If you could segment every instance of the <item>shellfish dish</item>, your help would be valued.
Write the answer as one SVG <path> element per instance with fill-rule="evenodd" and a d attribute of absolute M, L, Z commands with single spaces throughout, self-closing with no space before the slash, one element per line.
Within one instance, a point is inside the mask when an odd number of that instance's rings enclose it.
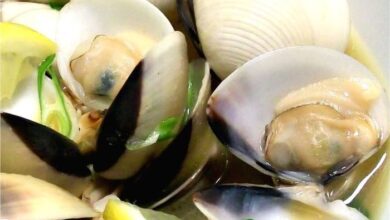
<path fill-rule="evenodd" d="M 389 1 L 385 0 L 66 0 L 1 0 L 0 5 L 0 163 L 0 219 L 15 220 L 52 220 L 75 219 L 108 220 L 291 220 L 298 219 L 345 220 L 390 220 L 390 39 Z"/>

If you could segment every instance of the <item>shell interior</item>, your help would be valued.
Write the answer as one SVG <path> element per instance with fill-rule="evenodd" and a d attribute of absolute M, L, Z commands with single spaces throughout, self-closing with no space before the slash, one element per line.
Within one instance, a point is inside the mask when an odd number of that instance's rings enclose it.
<path fill-rule="evenodd" d="M 121 193 L 121 198 L 131 201 L 143 206 L 158 206 L 180 193 L 189 185 L 193 182 L 195 177 L 203 170 L 210 158 L 214 153 L 216 140 L 212 135 L 211 130 L 207 127 L 205 111 L 207 100 L 210 94 L 210 74 L 208 64 L 202 59 L 198 59 L 190 62 L 190 78 L 189 93 L 193 94 L 188 97 L 187 109 L 189 116 L 183 123 L 186 123 L 184 127 L 164 151 L 136 176 L 127 180 Z M 144 195 L 145 190 L 149 192 L 148 195 Z M 164 173 L 163 177 L 160 173 Z"/>
<path fill-rule="evenodd" d="M 225 185 L 218 185 L 194 194 L 193 200 L 198 209 L 210 219 L 213 220 L 224 219 L 228 220 L 243 219 L 251 219 L 255 220 L 268 219 L 312 219 L 316 218 L 321 219 L 350 219 L 363 220 L 367 218 L 356 210 L 348 207 L 340 201 L 330 203 L 322 202 L 315 204 L 308 203 L 304 201 L 298 200 L 291 196 L 287 189 L 281 190 L 277 188 L 273 188 L 268 186 L 252 185 L 227 184 Z M 301 193 L 305 194 L 306 187 L 292 190 L 298 190 L 297 194 Z M 319 198 L 311 198 L 311 200 L 315 200 Z"/>
<path fill-rule="evenodd" d="M 132 73 L 108 110 L 105 118 L 100 129 L 97 144 L 97 158 L 95 162 L 95 169 L 100 172 L 104 171 L 103 175 L 107 178 L 127 178 L 136 173 L 148 160 L 161 152 L 171 140 L 161 141 L 154 140 L 150 142 L 146 141 L 151 133 L 156 129 L 162 121 L 172 118 L 180 122 L 185 112 L 188 83 L 188 63 L 186 45 L 184 36 L 179 32 L 174 32 L 169 34 L 148 53 L 142 62 L 140 62 Z M 180 126 L 175 126 L 175 130 L 180 128 Z M 109 153 L 110 157 L 106 157 Z"/>
<path fill-rule="evenodd" d="M 264 158 L 264 154 L 261 147 L 266 125 L 270 123 L 274 117 L 274 108 L 278 101 L 290 92 L 319 81 L 336 77 L 361 77 L 376 81 L 374 77 L 365 67 L 346 55 L 329 49 L 307 46 L 309 47 L 295 47 L 278 50 L 255 58 L 237 70 L 218 87 L 210 98 L 208 112 L 213 129 L 217 128 L 219 136 L 223 136 L 229 141 L 224 141 L 234 153 L 253 166 L 269 173 L 275 172 Z M 384 90 L 377 102 L 370 111 L 370 115 L 381 133 L 382 142 L 387 138 L 389 130 L 389 104 Z M 302 173 L 278 172 L 281 177 L 296 181 L 314 181 L 318 178 Z"/>
<path fill-rule="evenodd" d="M 79 82 L 74 77 L 70 68 L 70 63 L 76 54 L 80 54 L 89 48 L 89 46 L 96 36 L 102 35 L 115 36 L 120 38 L 123 37 L 132 41 L 132 45 L 141 46 L 140 50 L 144 51 L 144 55 L 158 42 L 169 33 L 174 31 L 167 18 L 156 8 L 150 2 L 139 0 L 130 1 L 122 0 L 116 1 L 116 5 L 104 0 L 77 0 L 69 3 L 61 10 L 58 23 L 57 39 L 58 47 L 58 66 L 62 77 L 69 89 L 80 99 L 85 102 L 85 93 L 83 88 Z M 95 103 L 93 99 L 90 104 L 94 107 L 102 109 L 108 106 Z M 151 39 L 152 44 L 143 44 L 146 38 Z"/>

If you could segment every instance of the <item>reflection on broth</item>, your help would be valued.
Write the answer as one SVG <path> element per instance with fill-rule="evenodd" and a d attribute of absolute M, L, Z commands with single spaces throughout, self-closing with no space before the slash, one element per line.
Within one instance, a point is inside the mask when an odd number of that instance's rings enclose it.
<path fill-rule="evenodd" d="M 378 62 L 375 58 L 370 49 L 366 44 L 357 31 L 353 26 L 350 34 L 350 38 L 346 53 L 357 60 L 363 64 L 378 78 L 380 82 L 382 82 L 384 87 L 388 89 L 388 83 L 383 71 Z"/>

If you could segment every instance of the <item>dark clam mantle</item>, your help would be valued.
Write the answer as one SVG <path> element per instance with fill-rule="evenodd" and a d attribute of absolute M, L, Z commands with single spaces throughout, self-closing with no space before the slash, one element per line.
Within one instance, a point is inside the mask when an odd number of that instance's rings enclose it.
<path fill-rule="evenodd" d="M 81 177 L 85 177 L 90 175 L 90 171 L 87 167 L 87 159 L 82 155 L 77 146 L 74 142 L 61 134 L 50 128 L 40 124 L 18 116 L 6 113 L 1 113 L 1 123 L 7 123 L 15 133 L 23 142 L 27 148 L 28 148 L 43 161 L 58 171 L 71 175 Z M 13 147 L 11 146 L 1 146 L 4 147 Z"/>
<path fill-rule="evenodd" d="M 214 111 L 210 105 L 209 105 L 207 109 L 208 122 L 210 126 L 214 133 L 223 144 L 227 146 L 234 151 L 246 156 L 255 162 L 259 166 L 263 169 L 267 171 L 273 173 L 277 172 L 268 164 L 264 164 L 257 160 L 255 156 L 256 154 L 255 152 L 235 130 L 229 126 L 225 120 L 215 111 Z"/>
<path fill-rule="evenodd" d="M 117 162 L 118 159 L 126 149 L 126 143 L 129 138 L 134 132 L 137 126 L 137 122 L 141 103 L 142 78 L 143 70 L 143 62 L 140 62 L 130 75 L 107 111 L 99 130 L 96 149 L 97 150 L 94 156 L 94 169 L 99 172 L 107 169 Z"/>
<path fill-rule="evenodd" d="M 124 187 L 120 194 L 120 198 L 142 206 L 146 206 L 152 204 L 158 198 L 164 197 L 168 192 L 164 191 L 164 190 L 174 178 L 182 167 L 186 154 L 187 154 L 190 142 L 192 130 L 192 120 L 189 120 L 183 129 L 159 156 L 147 165 L 135 176 L 124 181 Z"/>

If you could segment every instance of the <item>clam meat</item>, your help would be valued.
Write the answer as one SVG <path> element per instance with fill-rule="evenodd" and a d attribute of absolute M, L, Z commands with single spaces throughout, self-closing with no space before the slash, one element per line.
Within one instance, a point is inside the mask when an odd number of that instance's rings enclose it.
<path fill-rule="evenodd" d="M 275 112 L 276 116 L 267 128 L 264 146 L 265 158 L 273 167 L 283 170 L 305 171 L 311 173 L 322 174 L 340 162 L 353 158 L 361 158 L 369 153 L 373 149 L 379 145 L 379 139 L 381 135 L 374 122 L 368 115 L 369 109 L 378 98 L 381 93 L 381 87 L 370 80 L 353 78 L 344 79 L 332 78 L 300 89 L 287 95 L 277 104 Z"/>
<path fill-rule="evenodd" d="M 10 1 L 0 2 L 0 72 L 1 78 L 0 111 L 0 173 L 0 219 L 125 219 L 132 217 L 142 219 L 179 219 L 147 209 L 165 210 L 190 219 L 206 217 L 211 220 L 309 219 L 362 220 L 387 218 L 388 187 L 380 188 L 388 183 L 390 120 L 390 94 L 382 81 L 375 76 L 371 61 L 354 60 L 364 56 L 356 55 L 356 28 L 353 3 L 348 0 L 60 0 Z M 198 53 L 193 61 L 193 48 L 186 43 L 191 39 Z M 375 196 L 364 200 L 379 191 L 385 199 Z M 375 203 L 382 203 L 374 210 Z"/>
<path fill-rule="evenodd" d="M 81 110 L 86 114 L 93 112 L 100 112 L 101 120 L 99 118 L 82 132 L 90 137 L 87 141 L 84 140 L 85 145 L 96 145 L 93 164 L 95 171 L 106 178 L 113 179 L 125 179 L 134 175 L 140 170 L 152 159 L 156 157 L 165 149 L 182 127 L 182 120 L 185 114 L 188 83 L 188 63 L 186 43 L 183 34 L 174 30 L 167 18 L 151 3 L 141 0 L 119 0 L 113 4 L 104 0 L 76 0 L 65 5 L 60 12 L 58 25 L 57 40 L 58 45 L 57 60 L 59 70 L 65 85 L 82 106 Z M 158 128 L 167 124 L 171 127 L 167 136 L 160 135 Z"/>
<path fill-rule="evenodd" d="M 146 53 L 169 33 L 173 32 L 172 26 L 160 11 L 149 3 L 137 0 L 133 1 L 121 0 L 113 5 L 101 0 L 88 1 L 78 0 L 69 3 L 60 11 L 56 41 L 58 45 L 58 64 L 61 76 L 73 94 L 85 105 L 93 109 L 104 110 L 109 106 L 130 74 L 138 63 L 145 57 Z M 132 12 L 126 11 L 131 8 Z M 84 22 L 79 22 L 80 18 Z M 72 35 L 67 34 L 71 31 Z"/>

